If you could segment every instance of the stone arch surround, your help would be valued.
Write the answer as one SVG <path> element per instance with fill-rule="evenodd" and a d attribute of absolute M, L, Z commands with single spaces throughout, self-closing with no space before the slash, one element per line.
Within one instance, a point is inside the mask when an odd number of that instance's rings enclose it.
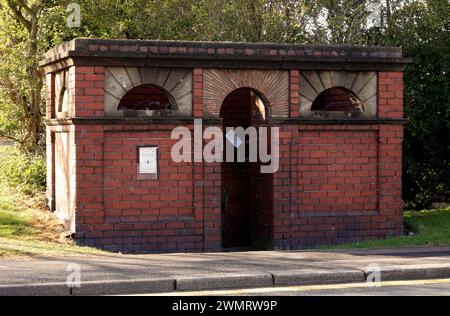
<path fill-rule="evenodd" d="M 127 92 L 136 87 L 145 84 L 151 84 L 159 87 L 167 91 L 174 100 L 174 114 L 182 116 L 192 116 L 192 69 L 185 69 L 137 67 L 107 67 L 105 70 L 105 116 L 123 116 L 123 111 L 118 110 L 118 106 L 120 101 Z M 142 115 L 146 115 L 145 111 L 138 111 Z"/>
<path fill-rule="evenodd" d="M 287 71 L 269 70 L 233 70 L 211 69 L 205 69 L 203 77 L 204 82 L 203 99 L 203 103 L 205 116 L 215 117 L 219 117 L 222 104 L 226 97 L 235 90 L 242 88 L 248 88 L 253 90 L 259 94 L 269 106 L 269 115 L 272 117 L 288 117 L 289 113 L 289 74 Z"/>
<path fill-rule="evenodd" d="M 300 116 L 312 116 L 311 108 L 312 104 L 319 94 L 328 89 L 335 87 L 342 87 L 350 90 L 358 96 L 365 106 L 363 116 L 370 117 L 375 117 L 377 114 L 377 76 L 376 72 L 361 72 L 339 71 L 302 71 L 300 74 L 299 86 L 300 94 Z"/>

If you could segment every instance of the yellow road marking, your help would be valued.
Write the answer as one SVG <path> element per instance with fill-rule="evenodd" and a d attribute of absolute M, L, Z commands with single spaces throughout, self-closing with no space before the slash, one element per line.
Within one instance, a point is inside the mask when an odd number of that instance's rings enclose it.
<path fill-rule="evenodd" d="M 299 286 L 277 287 L 260 288 L 250 289 L 226 290 L 199 291 L 183 292 L 175 292 L 151 294 L 148 296 L 211 296 L 232 295 L 255 294 L 293 292 L 302 292 L 326 290 L 350 289 L 355 288 L 375 288 L 373 283 L 351 283 L 349 284 L 314 285 L 308 286 Z M 422 280 L 400 281 L 388 281 L 379 283 L 379 287 L 411 286 L 423 285 L 442 284 L 450 283 L 450 279 L 433 279 L 431 280 Z"/>

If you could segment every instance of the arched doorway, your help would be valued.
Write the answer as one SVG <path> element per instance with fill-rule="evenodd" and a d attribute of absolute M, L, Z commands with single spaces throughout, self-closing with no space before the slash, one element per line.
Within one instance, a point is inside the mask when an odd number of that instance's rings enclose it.
<path fill-rule="evenodd" d="M 242 88 L 234 91 L 227 96 L 222 104 L 220 116 L 223 120 L 224 142 L 225 146 L 234 146 L 234 162 L 228 161 L 224 150 L 224 161 L 222 165 L 222 247 L 226 250 L 257 250 L 270 249 L 272 245 L 273 229 L 273 175 L 260 173 L 260 162 L 250 159 L 249 150 L 250 140 L 248 136 L 241 139 L 242 143 L 232 143 L 227 135 L 227 128 L 234 128 L 241 127 L 245 130 L 253 127 L 257 135 L 260 127 L 269 127 L 266 120 L 270 114 L 268 104 L 259 93 L 247 88 Z M 245 161 L 238 162 L 237 151 L 241 146 L 245 146 Z"/>

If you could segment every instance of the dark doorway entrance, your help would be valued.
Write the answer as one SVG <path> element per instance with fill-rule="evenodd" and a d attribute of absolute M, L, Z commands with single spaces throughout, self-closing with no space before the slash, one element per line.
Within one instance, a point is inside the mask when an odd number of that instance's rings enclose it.
<path fill-rule="evenodd" d="M 237 162 L 237 151 L 235 147 L 235 162 L 226 162 L 225 156 L 222 165 L 222 247 L 227 251 L 270 249 L 273 234 L 272 231 L 273 220 L 272 203 L 273 189 L 272 175 L 260 174 L 260 162 L 249 162 L 249 138 L 247 137 L 240 146 L 245 146 L 246 151 L 245 162 Z M 223 120 L 223 130 L 226 135 L 226 127 L 241 127 L 246 129 L 252 125 L 258 131 L 259 127 L 267 126 L 266 121 L 268 114 L 267 108 L 259 95 L 249 89 L 238 89 L 227 96 L 222 105 L 220 116 Z M 229 145 L 229 140 L 225 137 L 224 144 Z"/>

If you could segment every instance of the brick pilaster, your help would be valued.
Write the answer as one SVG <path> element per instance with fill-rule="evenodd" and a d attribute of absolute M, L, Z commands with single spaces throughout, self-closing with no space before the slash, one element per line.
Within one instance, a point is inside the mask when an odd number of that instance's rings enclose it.
<path fill-rule="evenodd" d="M 382 118 L 403 118 L 403 72 L 380 72 L 378 75 L 378 116 Z"/>
<path fill-rule="evenodd" d="M 76 185 L 75 198 L 74 203 L 76 215 L 76 229 L 78 238 L 99 238 L 103 237 L 102 231 L 98 230 L 96 226 L 100 226 L 105 223 L 104 216 L 103 175 L 103 151 L 104 135 L 103 126 L 99 125 L 85 125 L 74 127 L 73 135 L 74 139 L 73 150 L 76 155 L 74 159 L 74 177 Z"/>
<path fill-rule="evenodd" d="M 290 117 L 298 117 L 300 112 L 300 102 L 299 93 L 300 89 L 299 84 L 299 71 L 297 70 L 291 70 L 290 73 Z"/>
<path fill-rule="evenodd" d="M 71 108 L 70 113 L 72 117 L 85 117 L 104 116 L 104 76 L 105 72 L 104 67 L 78 67 L 72 67 L 69 73 L 70 77 L 70 87 L 72 91 L 71 95 L 74 96 L 69 100 Z"/>
<path fill-rule="evenodd" d="M 203 69 L 200 69 L 196 68 L 193 72 L 193 116 L 197 118 L 199 118 L 203 116 Z"/>

